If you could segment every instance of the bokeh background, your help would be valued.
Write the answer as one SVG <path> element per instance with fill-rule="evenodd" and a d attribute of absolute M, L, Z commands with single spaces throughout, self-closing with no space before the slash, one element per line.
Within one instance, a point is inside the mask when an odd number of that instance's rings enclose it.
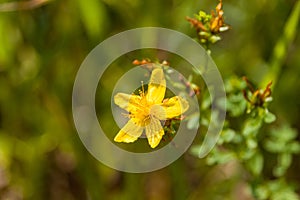
<path fill-rule="evenodd" d="M 76 73 L 87 54 L 102 41 L 115 34 L 129 29 L 146 26 L 156 26 L 174 29 L 195 38 L 195 32 L 184 18 L 202 10 L 209 12 L 215 8 L 217 1 L 203 0 L 126 0 L 122 1 L 114 0 L 60 0 L 47 1 L 31 0 L 37 6 L 30 8 L 33 4 L 15 4 L 12 9 L 5 7 L 10 0 L 0 0 L 0 25 L 0 199 L 146 199 L 253 199 L 246 186 L 247 175 L 235 164 L 207 166 L 203 159 L 199 159 L 188 152 L 168 167 L 154 172 L 143 174 L 133 174 L 116 171 L 105 166 L 91 156 L 80 141 L 73 123 L 71 104 L 72 100 L 72 88 Z M 211 48 L 212 56 L 224 79 L 234 76 L 245 76 L 259 85 L 269 70 L 274 46 L 282 35 L 285 24 L 297 0 L 277 0 L 273 1 L 261 0 L 245 1 L 224 0 L 225 21 L 230 25 L 231 30 L 222 35 L 223 39 Z M 299 28 L 297 28 L 294 38 L 285 50 L 285 54 L 273 93 L 274 100 L 270 108 L 277 117 L 276 123 L 289 123 L 295 130 L 300 130 L 300 104 L 299 97 L 300 75 L 300 41 Z M 287 175 L 296 183 L 300 184 L 298 172 L 300 165 L 300 157 L 296 155 Z M 108 79 L 124 73 L 130 66 L 133 58 L 129 57 L 125 63 L 118 62 L 117 70 L 107 73 Z M 109 107 L 101 107 L 105 113 Z M 109 80 L 103 83 L 109 84 Z"/>

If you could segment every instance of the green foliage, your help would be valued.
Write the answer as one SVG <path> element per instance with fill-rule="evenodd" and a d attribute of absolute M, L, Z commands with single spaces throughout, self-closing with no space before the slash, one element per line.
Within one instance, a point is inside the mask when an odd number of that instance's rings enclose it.
<path fill-rule="evenodd" d="M 288 200 L 286 199 L 293 200 L 298 200 L 299 198 L 299 196 L 294 192 L 294 188 L 295 189 L 293 185 L 286 183 L 283 179 L 279 179 L 277 180 L 271 181 L 267 181 L 263 183 L 257 187 L 256 186 L 253 192 L 254 192 L 256 198 L 260 200 Z"/>
<path fill-rule="evenodd" d="M 3 0 L 0 4 L 0 193 L 0 199 L 171 199 L 222 199 L 299 200 L 299 128 L 300 112 L 298 87 L 300 83 L 300 47 L 299 26 L 300 0 L 256 1 L 224 1 L 224 8 L 219 3 L 214 12 L 210 12 L 218 2 L 214 1 L 150 0 L 128 0 L 121 2 L 116 0 L 62 1 L 32 0 L 17 1 Z M 75 75 L 86 54 L 106 38 L 125 30 L 144 26 L 155 26 L 173 29 L 189 34 L 213 53 L 212 57 L 224 78 L 227 95 L 226 111 L 227 119 L 216 146 L 204 160 L 191 156 L 187 153 L 170 166 L 155 172 L 143 174 L 122 173 L 104 166 L 91 156 L 82 144 L 73 125 L 71 106 L 71 95 Z M 196 73 L 185 71 L 188 67 L 164 52 L 150 54 L 160 60 L 168 60 L 185 74 L 199 101 L 201 115 L 192 115 L 186 119 L 188 128 L 195 128 L 200 119 L 199 133 L 191 150 L 194 155 L 198 155 L 201 140 L 211 120 L 211 97 Z M 112 82 L 132 67 L 131 62 L 138 57 L 127 55 L 125 59 L 118 59 L 106 73 L 105 79 L 100 81 L 100 87 L 114 88 Z M 98 103 L 109 102 L 110 90 L 104 90 L 96 99 Z M 174 120 L 167 129 L 172 136 L 178 124 Z M 102 106 L 95 108 L 102 113 L 111 112 L 110 106 Z M 104 114 L 105 123 L 108 127 L 115 126 L 113 120 Z M 242 74 L 257 83 L 258 88 L 242 79 Z M 196 13 L 189 21 L 196 30 L 196 35 L 184 18 Z M 146 53 L 140 53 L 138 58 L 151 56 Z M 187 89 L 184 84 L 173 85 L 182 89 Z M 272 94 L 267 91 L 269 81 Z M 114 127 L 111 134 L 115 134 L 118 127 Z M 229 28 L 227 21 L 231 30 L 224 34 Z"/>
<path fill-rule="evenodd" d="M 267 109 L 272 98 L 270 95 L 264 96 L 268 90 L 271 93 L 268 87 L 264 90 L 248 91 L 246 84 L 247 80 L 239 79 L 234 76 L 226 81 L 225 85 L 227 93 L 227 111 L 232 119 L 228 120 L 221 134 L 216 147 L 210 153 L 206 159 L 207 165 L 218 165 L 235 161 L 240 162 L 245 170 L 252 176 L 248 181 L 253 187 L 253 195 L 260 199 L 299 199 L 299 196 L 294 192 L 294 188 L 284 183 L 286 173 L 291 164 L 293 159 L 292 155 L 300 152 L 300 144 L 297 140 L 298 133 L 287 125 L 283 124 L 280 128 L 275 128 L 267 126 L 276 120 L 276 116 Z M 264 175 L 263 170 L 267 169 L 268 158 L 271 154 L 277 158 L 277 164 L 271 167 L 274 177 L 279 177 L 276 181 L 268 182 L 268 177 Z M 206 110 L 209 106 L 209 96 L 204 96 L 202 103 L 206 105 L 201 107 L 202 117 L 202 121 L 209 122 L 210 115 L 206 115 Z M 194 146 L 190 152 L 196 156 L 202 146 Z M 201 123 L 207 127 L 208 123 Z M 249 89 L 253 90 L 252 85 Z M 247 97 L 245 94 L 249 94 Z"/>
<path fill-rule="evenodd" d="M 297 140 L 296 142 L 297 132 L 293 129 L 292 129 L 286 125 L 282 127 L 279 127 L 281 128 L 271 130 L 269 134 L 268 134 L 264 144 L 264 148 L 269 152 L 275 154 L 277 154 L 277 164 L 274 168 L 273 171 L 273 175 L 277 177 L 279 177 L 284 176 L 287 170 L 290 166 L 292 163 L 292 155 L 300 152 L 300 144 Z"/>
<path fill-rule="evenodd" d="M 105 20 L 107 20 L 106 17 L 106 11 L 102 2 L 101 1 L 93 0 L 89 0 L 87 4 L 86 2 L 79 0 L 77 0 L 78 4 L 78 8 L 82 17 L 83 25 L 84 25 L 88 35 L 93 39 L 97 39 L 97 37 L 101 36 L 102 30 L 100 29 L 104 29 L 106 26 Z"/>
<path fill-rule="evenodd" d="M 207 165 L 219 165 L 233 162 L 234 161 L 239 162 L 251 177 L 246 181 L 252 187 L 252 196 L 260 200 L 266 199 L 277 200 L 281 200 L 291 199 L 296 200 L 300 199 L 299 195 L 295 191 L 296 188 L 286 183 L 286 174 L 293 161 L 293 154 L 300 153 L 300 144 L 297 140 L 298 133 L 284 122 L 278 129 L 266 125 L 276 122 L 276 115 L 269 111 L 269 105 L 272 100 L 271 92 L 272 81 L 276 81 L 275 77 L 278 77 L 282 61 L 286 52 L 284 49 L 290 43 L 295 32 L 296 22 L 299 19 L 300 1 L 298 1 L 286 25 L 286 30 L 282 36 L 285 40 L 280 39 L 274 49 L 274 56 L 272 60 L 271 67 L 272 71 L 265 77 L 264 81 L 266 89 L 257 89 L 244 77 L 243 79 L 233 76 L 226 80 L 225 85 L 227 96 L 226 110 L 230 117 L 227 121 L 218 141 L 217 145 L 206 158 Z M 196 18 L 205 28 L 198 27 L 200 38 L 199 42 L 207 48 L 208 46 L 207 38 L 212 37 L 209 33 L 205 32 L 211 24 L 212 16 L 200 11 Z M 210 99 L 205 90 L 201 105 L 202 120 L 200 121 L 202 125 L 208 126 L 210 119 L 210 113 L 206 111 L 210 106 Z M 276 164 L 272 166 L 267 165 L 270 160 L 270 154 L 277 159 Z M 201 146 L 195 146 L 191 149 L 191 153 L 195 155 L 200 151 Z M 273 176 L 278 179 L 270 181 L 271 177 L 264 173 L 265 170 L 271 170 Z M 195 26 L 197 25 L 195 21 L 189 20 Z M 281 53 L 277 53 L 279 48 L 281 48 Z"/>

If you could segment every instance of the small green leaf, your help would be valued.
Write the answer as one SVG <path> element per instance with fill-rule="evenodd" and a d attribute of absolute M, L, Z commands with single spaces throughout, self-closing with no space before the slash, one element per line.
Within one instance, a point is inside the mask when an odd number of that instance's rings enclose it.
<path fill-rule="evenodd" d="M 285 143 L 279 140 L 272 140 L 268 139 L 266 142 L 265 140 L 264 147 L 268 152 L 275 153 L 279 153 L 284 152 L 286 145 L 285 147 Z"/>
<path fill-rule="evenodd" d="M 235 136 L 235 131 L 231 129 L 227 129 L 223 131 L 221 135 L 221 137 L 224 141 L 225 142 L 229 143 L 230 142 L 232 141 Z"/>
<path fill-rule="evenodd" d="M 278 160 L 281 166 L 289 167 L 291 165 L 292 159 L 292 155 L 287 153 L 279 155 L 279 159 L 278 157 L 279 160 Z"/>
<path fill-rule="evenodd" d="M 226 102 L 226 107 L 229 112 L 230 115 L 234 117 L 236 117 L 242 115 L 245 111 L 247 104 L 245 100 L 244 99 L 243 94 L 239 93 L 241 94 L 233 95 L 229 95 Z"/>
<path fill-rule="evenodd" d="M 253 135 L 251 136 L 256 135 L 256 134 L 261 126 L 262 124 L 262 122 L 260 118 L 251 118 L 247 120 L 243 129 L 242 134 L 246 136 L 246 137 L 251 135 Z"/>
<path fill-rule="evenodd" d="M 256 152 L 258 153 L 255 153 L 253 157 L 248 161 L 246 163 L 247 166 L 253 175 L 257 176 L 260 175 L 263 168 L 264 160 L 263 161 L 263 157 L 260 153 Z"/>
<path fill-rule="evenodd" d="M 223 152 L 223 153 L 219 155 L 218 159 L 218 163 L 221 164 L 226 163 L 234 159 L 235 157 L 234 153 L 232 152 Z"/>
<path fill-rule="evenodd" d="M 243 151 L 239 152 L 239 158 L 244 161 L 247 161 L 253 157 L 256 152 L 254 149 L 251 149 L 247 148 Z"/>
<path fill-rule="evenodd" d="M 272 137 L 277 138 L 280 140 L 286 141 L 290 141 L 296 138 L 297 136 L 297 131 L 294 129 L 293 129 L 287 125 L 285 125 L 281 127 L 276 129 L 273 129 L 270 134 L 271 134 Z"/>
<path fill-rule="evenodd" d="M 285 175 L 285 174 L 287 170 L 290 166 L 292 162 L 292 156 L 291 154 L 283 153 L 285 154 L 280 154 L 278 157 L 278 161 L 277 165 L 273 170 L 274 177 L 275 176 L 280 177 L 284 175 Z"/>
<path fill-rule="evenodd" d="M 270 197 L 270 192 L 267 186 L 265 185 L 260 185 L 256 188 L 255 189 L 255 196 L 258 197 L 256 198 L 260 200 L 264 200 L 268 199 L 269 195 Z"/>
<path fill-rule="evenodd" d="M 250 138 L 246 140 L 247 147 L 250 149 L 254 149 L 257 148 L 257 141 L 255 139 L 251 138 Z"/>
<path fill-rule="evenodd" d="M 210 156 L 212 155 L 208 156 L 206 160 L 206 164 L 210 166 L 216 164 L 217 162 L 216 157 L 214 156 Z"/>
<path fill-rule="evenodd" d="M 274 176 L 279 177 L 283 176 L 285 174 L 286 170 L 285 168 L 280 166 L 276 166 L 273 170 L 273 174 Z"/>
<path fill-rule="evenodd" d="M 292 142 L 285 148 L 287 148 L 287 152 L 292 153 L 294 153 L 295 154 L 300 152 L 300 143 L 296 141 Z"/>
<path fill-rule="evenodd" d="M 270 197 L 267 199 L 274 200 L 298 200 L 300 199 L 298 195 L 294 192 L 294 188 L 292 184 L 290 183 L 286 183 L 286 181 L 282 178 L 279 179 L 267 182 L 266 186 L 267 186 L 270 192 Z"/>
<path fill-rule="evenodd" d="M 234 139 L 233 137 L 232 142 L 237 144 L 242 142 L 243 141 L 243 137 L 239 134 L 235 134 Z"/>
<path fill-rule="evenodd" d="M 267 110 L 266 111 L 264 118 L 265 123 L 271 123 L 275 121 L 276 120 L 276 116 L 272 113 Z"/>

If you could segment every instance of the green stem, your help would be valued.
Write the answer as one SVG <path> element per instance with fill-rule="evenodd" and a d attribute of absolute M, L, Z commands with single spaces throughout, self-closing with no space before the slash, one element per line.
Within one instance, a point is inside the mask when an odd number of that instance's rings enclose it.
<path fill-rule="evenodd" d="M 295 37 L 299 20 L 300 10 L 300 0 L 298 0 L 295 5 L 284 27 L 283 34 L 279 39 L 274 47 L 270 63 L 270 68 L 268 73 L 263 80 L 262 83 L 261 87 L 265 87 L 271 80 L 273 82 L 272 87 L 273 89 L 277 82 L 282 69 L 283 64 L 287 56 L 288 51 L 287 50 L 290 45 L 293 41 Z"/>

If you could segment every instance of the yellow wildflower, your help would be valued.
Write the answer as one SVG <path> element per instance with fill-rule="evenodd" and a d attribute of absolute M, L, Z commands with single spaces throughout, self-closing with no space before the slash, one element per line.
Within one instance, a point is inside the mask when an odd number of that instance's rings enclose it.
<path fill-rule="evenodd" d="M 164 130 L 161 124 L 161 120 L 171 119 L 182 114 L 188 109 L 189 105 L 187 101 L 180 96 L 176 96 L 169 99 L 164 99 L 166 88 L 166 82 L 162 68 L 155 68 L 152 72 L 149 84 L 148 85 L 148 90 L 146 94 L 144 90 L 140 92 L 140 95 L 118 93 L 114 96 L 114 100 L 115 104 L 129 112 L 129 120 L 125 126 L 121 129 L 115 137 L 114 141 L 118 142 L 122 142 L 129 143 L 136 141 L 142 134 L 145 130 L 149 145 L 154 148 L 158 145 L 164 134 Z"/>

